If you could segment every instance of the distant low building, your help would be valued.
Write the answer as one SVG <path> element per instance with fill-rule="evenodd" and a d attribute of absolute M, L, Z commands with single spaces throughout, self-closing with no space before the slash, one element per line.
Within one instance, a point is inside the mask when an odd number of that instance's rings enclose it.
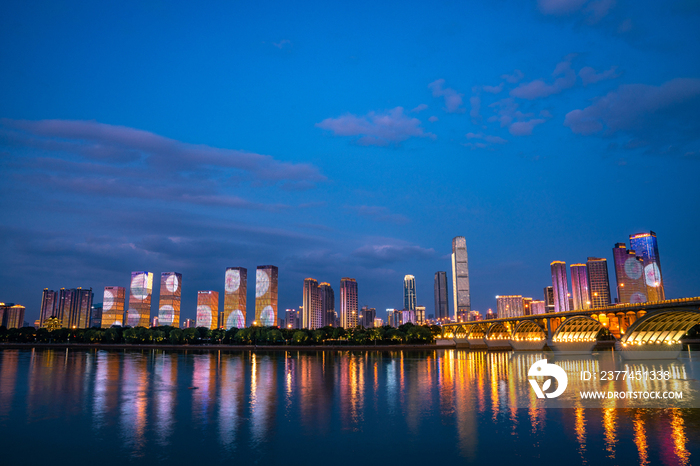
<path fill-rule="evenodd" d="M 426 307 L 424 306 L 416 306 L 416 323 L 419 325 L 424 325 L 426 322 L 426 317 L 425 315 L 426 311 Z"/>
<path fill-rule="evenodd" d="M 0 326 L 4 326 L 8 329 L 15 328 L 21 328 L 24 323 L 25 306 L 12 303 L 0 303 Z"/>
<path fill-rule="evenodd" d="M 375 318 L 374 321 L 374 327 L 377 328 L 382 327 L 384 324 L 383 320 L 380 318 Z"/>

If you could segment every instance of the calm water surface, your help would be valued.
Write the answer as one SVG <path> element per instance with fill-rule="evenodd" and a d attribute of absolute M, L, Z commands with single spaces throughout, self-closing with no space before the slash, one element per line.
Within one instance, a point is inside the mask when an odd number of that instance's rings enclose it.
<path fill-rule="evenodd" d="M 674 465 L 700 464 L 700 409 L 577 408 L 549 409 L 539 408 L 526 379 L 526 369 L 538 356 L 452 350 L 416 352 L 204 352 L 61 350 L 4 350 L 0 352 L 0 440 L 3 465 L 26 464 L 231 464 L 332 465 L 383 464 L 535 464 L 609 464 Z"/>

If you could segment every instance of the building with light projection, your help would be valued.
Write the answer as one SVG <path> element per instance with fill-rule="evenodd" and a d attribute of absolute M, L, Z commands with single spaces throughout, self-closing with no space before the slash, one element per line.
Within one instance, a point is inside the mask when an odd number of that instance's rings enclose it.
<path fill-rule="evenodd" d="M 174 272 L 163 272 L 161 276 L 160 295 L 158 315 L 158 325 L 163 326 L 168 326 L 179 327 L 180 323 L 181 290 L 182 284 L 182 274 Z"/>
<path fill-rule="evenodd" d="M 213 330 L 219 328 L 219 305 L 219 293 L 215 291 L 198 291 L 196 322 L 196 327 L 205 327 Z"/>
<path fill-rule="evenodd" d="M 278 267 L 271 265 L 257 266 L 256 273 L 256 291 L 255 314 L 255 324 L 261 326 L 272 326 L 277 325 L 278 299 Z"/>
<path fill-rule="evenodd" d="M 246 328 L 247 302 L 247 269 L 242 267 L 227 267 L 225 274 L 225 286 L 223 320 L 220 324 L 228 330 L 232 328 Z"/>

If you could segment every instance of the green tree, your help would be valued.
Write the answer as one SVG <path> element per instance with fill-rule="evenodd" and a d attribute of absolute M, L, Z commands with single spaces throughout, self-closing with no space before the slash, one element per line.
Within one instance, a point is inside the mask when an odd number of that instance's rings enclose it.
<path fill-rule="evenodd" d="M 187 344 L 194 344 L 198 342 L 198 333 L 196 328 L 188 328 L 183 330 L 183 341 Z"/>
<path fill-rule="evenodd" d="M 169 336 L 169 342 L 172 344 L 181 344 L 183 341 L 183 334 L 182 330 L 178 329 L 174 329 L 170 331 Z"/>

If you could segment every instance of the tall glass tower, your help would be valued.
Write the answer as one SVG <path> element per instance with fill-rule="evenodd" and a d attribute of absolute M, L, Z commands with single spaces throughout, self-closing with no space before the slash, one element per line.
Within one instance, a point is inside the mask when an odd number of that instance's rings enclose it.
<path fill-rule="evenodd" d="M 588 257 L 586 265 L 587 267 L 588 281 L 592 308 L 608 307 L 611 303 L 609 279 L 607 264 L 607 260 L 603 258 Z"/>
<path fill-rule="evenodd" d="M 554 298 L 554 312 L 567 312 L 570 310 L 569 303 L 569 297 L 567 273 L 565 262 L 559 261 L 555 261 L 551 263 L 551 268 Z"/>
<path fill-rule="evenodd" d="M 587 264 L 573 264 L 570 266 L 571 274 L 573 305 L 573 310 L 590 309 L 591 307 L 590 289 L 588 279 Z"/>
<path fill-rule="evenodd" d="M 159 326 L 171 326 L 179 328 L 180 324 L 181 284 L 182 286 L 182 274 L 174 272 L 163 272 L 161 276 L 160 295 L 158 317 Z"/>
<path fill-rule="evenodd" d="M 323 282 L 319 284 L 319 289 L 321 301 L 322 317 L 323 319 L 322 326 L 335 326 L 335 304 L 334 291 L 329 283 Z"/>
<path fill-rule="evenodd" d="M 661 301 L 665 300 L 665 295 L 661 270 L 657 239 L 655 232 L 651 231 L 648 233 L 641 233 L 630 235 L 630 249 L 634 250 L 637 256 L 642 257 L 644 269 L 644 277 L 647 294 L 647 301 L 652 302 Z"/>
<path fill-rule="evenodd" d="M 344 328 L 355 328 L 358 324 L 358 284 L 354 278 L 342 278 L 340 285 L 340 326 Z"/>
<path fill-rule="evenodd" d="M 205 327 L 212 330 L 219 329 L 219 324 L 218 320 L 219 314 L 218 309 L 219 297 L 219 293 L 215 291 L 198 291 L 196 322 L 196 327 Z"/>
<path fill-rule="evenodd" d="M 278 297 L 278 267 L 271 265 L 265 265 L 263 266 L 258 266 L 256 272 L 256 296 L 255 321 L 262 326 L 272 326 L 277 325 Z"/>
<path fill-rule="evenodd" d="M 618 303 L 630 303 L 634 304 L 647 302 L 647 288 L 645 284 L 643 259 L 635 254 L 635 250 L 627 250 L 625 243 L 617 243 L 613 249 L 617 285 Z"/>
<path fill-rule="evenodd" d="M 435 313 L 435 318 L 441 321 L 449 320 L 449 305 L 447 283 L 447 277 L 446 272 L 442 271 L 435 272 L 434 285 Z"/>
<path fill-rule="evenodd" d="M 114 325 L 119 326 L 123 325 L 125 305 L 126 290 L 124 287 L 114 286 L 106 286 L 104 290 L 103 301 L 103 307 L 101 324 L 101 328 L 109 328 Z"/>
<path fill-rule="evenodd" d="M 459 322 L 466 322 L 471 309 L 470 302 L 470 294 L 468 264 L 468 258 L 465 237 L 459 236 L 452 239 L 452 267 L 454 307 L 456 320 Z"/>
<path fill-rule="evenodd" d="M 223 321 L 220 324 L 228 330 L 234 327 L 240 329 L 246 327 L 247 295 L 247 269 L 242 267 L 227 267 L 225 274 L 225 285 Z"/>
<path fill-rule="evenodd" d="M 403 285 L 404 297 L 403 301 L 404 305 L 404 309 L 411 310 L 415 311 L 417 303 L 416 300 L 416 294 L 415 277 L 412 275 L 405 275 Z"/>

